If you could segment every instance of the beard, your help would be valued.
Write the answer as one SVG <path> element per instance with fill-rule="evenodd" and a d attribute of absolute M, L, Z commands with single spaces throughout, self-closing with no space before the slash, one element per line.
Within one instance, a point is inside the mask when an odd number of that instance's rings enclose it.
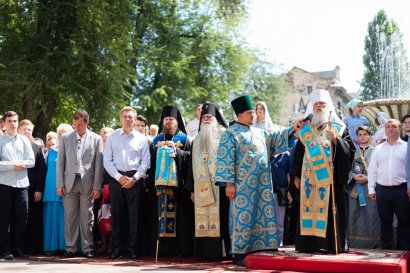
<path fill-rule="evenodd" d="M 162 131 L 166 137 L 167 136 L 173 137 L 175 134 L 177 130 L 178 126 L 178 124 L 174 125 L 176 126 L 166 126 L 168 125 L 164 126 L 164 127 Z"/>
<path fill-rule="evenodd" d="M 323 110 L 319 112 L 315 112 L 313 115 L 312 119 L 312 123 L 319 124 L 317 125 L 322 124 L 328 122 L 329 115 L 329 111 L 327 109 L 323 109 Z"/>
<path fill-rule="evenodd" d="M 199 135 L 199 139 L 201 146 L 205 148 L 205 152 L 209 153 L 211 150 L 212 146 L 212 142 L 217 140 L 216 139 L 218 132 L 217 122 L 215 119 L 209 123 L 202 123 L 200 129 Z"/>

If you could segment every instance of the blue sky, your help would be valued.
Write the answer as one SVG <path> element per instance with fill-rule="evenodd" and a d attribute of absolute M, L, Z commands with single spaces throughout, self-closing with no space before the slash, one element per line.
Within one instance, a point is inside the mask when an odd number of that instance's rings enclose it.
<path fill-rule="evenodd" d="M 296 66 L 309 71 L 333 70 L 336 65 L 340 66 L 341 72 L 341 82 L 349 92 L 356 92 L 360 88 L 357 82 L 362 79 L 364 69 L 362 59 L 364 52 L 364 39 L 367 34 L 368 23 L 372 20 L 380 9 L 384 9 L 389 17 L 396 22 L 403 36 L 403 41 L 408 57 L 410 50 L 410 1 L 402 0 L 295 0 L 249 0 L 249 17 L 244 29 L 244 34 L 250 46 L 264 51 L 270 60 L 283 64 L 285 68 L 289 69 Z"/>

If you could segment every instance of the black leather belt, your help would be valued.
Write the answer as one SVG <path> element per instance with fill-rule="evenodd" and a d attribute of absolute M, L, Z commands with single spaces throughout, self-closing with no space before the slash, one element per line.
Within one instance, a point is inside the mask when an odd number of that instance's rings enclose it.
<path fill-rule="evenodd" d="M 133 177 L 134 175 L 137 171 L 136 170 L 133 170 L 129 171 L 118 171 L 120 174 L 128 177 Z"/>
<path fill-rule="evenodd" d="M 406 183 L 408 182 L 404 182 L 404 183 L 398 185 L 394 185 L 388 186 L 382 185 L 378 183 L 376 184 L 378 185 L 385 188 L 394 188 L 401 187 L 408 184 Z"/>

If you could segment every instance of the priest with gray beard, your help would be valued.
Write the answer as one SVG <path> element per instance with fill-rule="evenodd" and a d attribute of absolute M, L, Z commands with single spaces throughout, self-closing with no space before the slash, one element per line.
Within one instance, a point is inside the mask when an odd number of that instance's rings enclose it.
<path fill-rule="evenodd" d="M 228 126 L 217 106 L 210 103 L 205 103 L 202 108 L 199 127 L 199 133 L 195 138 L 193 142 L 191 167 L 188 168 L 190 178 L 185 180 L 194 182 L 186 185 L 186 189 L 191 191 L 191 198 L 195 205 L 195 232 L 194 255 L 202 258 L 206 260 L 221 260 L 229 256 L 230 245 L 229 228 L 229 200 L 225 194 L 225 187 L 219 187 L 215 185 L 214 177 L 216 169 L 217 154 L 219 142 L 222 135 Z"/>

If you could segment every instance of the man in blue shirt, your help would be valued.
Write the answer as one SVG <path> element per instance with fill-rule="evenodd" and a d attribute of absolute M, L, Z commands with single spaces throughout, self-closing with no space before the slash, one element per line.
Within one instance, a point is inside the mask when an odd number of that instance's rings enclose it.
<path fill-rule="evenodd" d="M 113 226 L 112 229 L 112 253 L 111 258 L 116 259 L 121 257 L 126 250 L 130 258 L 134 260 L 137 256 L 138 238 L 138 225 L 140 210 L 140 200 L 143 187 L 141 180 L 145 175 L 150 166 L 150 159 L 149 144 L 147 138 L 140 133 L 134 130 L 136 111 L 131 107 L 127 106 L 122 109 L 120 116 L 121 128 L 117 130 L 108 137 L 104 152 L 104 167 L 110 176 L 109 184 Z M 128 228 L 124 225 L 128 224 Z M 124 233 L 128 230 L 128 234 Z"/>

